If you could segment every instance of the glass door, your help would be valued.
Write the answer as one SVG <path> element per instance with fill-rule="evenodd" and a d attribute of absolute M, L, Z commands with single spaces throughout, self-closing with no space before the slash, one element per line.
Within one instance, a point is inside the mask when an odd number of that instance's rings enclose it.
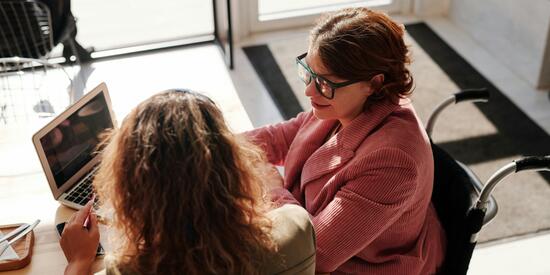
<path fill-rule="evenodd" d="M 407 5 L 410 0 L 313 0 L 303 0 L 299 1 L 291 0 L 249 0 L 250 17 L 250 32 L 257 32 L 301 26 L 311 25 L 319 15 L 324 12 L 336 10 L 347 7 L 358 7 L 363 6 L 391 13 L 401 12 L 406 9 Z"/>
<path fill-rule="evenodd" d="M 77 19 L 77 39 L 83 47 L 94 50 L 93 57 L 100 57 L 104 55 L 116 55 L 117 50 L 121 53 L 142 51 L 148 48 L 161 48 L 186 44 L 195 42 L 213 40 L 214 25 L 212 1 L 198 0 L 157 0 L 153 1 L 141 0 L 119 0 L 115 1 L 107 0 L 72 0 L 72 12 Z"/>

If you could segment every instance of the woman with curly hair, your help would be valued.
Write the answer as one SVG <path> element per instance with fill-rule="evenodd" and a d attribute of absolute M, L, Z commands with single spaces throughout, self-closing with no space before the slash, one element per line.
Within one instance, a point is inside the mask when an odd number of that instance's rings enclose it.
<path fill-rule="evenodd" d="M 110 226 L 116 234 L 114 252 L 105 258 L 106 274 L 269 274 L 302 272 L 313 275 L 315 258 L 314 236 L 307 212 L 299 207 L 271 209 L 271 204 L 265 200 L 262 182 L 272 177 L 265 167 L 261 152 L 256 147 L 230 132 L 223 119 L 222 113 L 208 97 L 188 90 L 171 90 L 153 96 L 136 107 L 124 120 L 121 127 L 108 135 L 99 170 L 94 181 L 94 186 L 105 207 L 114 211 Z M 87 229 L 81 226 L 92 204 L 87 204 L 67 225 L 60 242 L 69 263 L 64 274 L 90 274 L 99 237 L 95 215 L 91 215 L 91 227 Z"/>
<path fill-rule="evenodd" d="M 432 274 L 438 271 L 444 258 L 446 241 L 444 232 L 431 201 L 434 169 L 430 141 L 407 96 L 412 93 L 413 79 L 407 67 L 410 62 L 408 49 L 403 40 L 404 28 L 385 14 L 365 8 L 351 8 L 325 14 L 311 31 L 308 52 L 296 57 L 298 75 L 306 85 L 305 94 L 310 99 L 312 110 L 298 114 L 297 117 L 285 122 L 260 128 L 247 133 L 251 141 L 263 147 L 271 164 L 285 167 L 284 180 L 270 186 L 272 200 L 279 204 L 295 204 L 304 207 L 312 217 L 317 239 L 317 256 L 316 271 L 337 274 Z"/>

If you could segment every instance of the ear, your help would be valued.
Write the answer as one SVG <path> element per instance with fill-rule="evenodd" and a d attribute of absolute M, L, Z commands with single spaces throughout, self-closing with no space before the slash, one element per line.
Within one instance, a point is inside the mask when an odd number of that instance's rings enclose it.
<path fill-rule="evenodd" d="M 371 80 L 372 85 L 378 89 L 382 87 L 384 82 L 384 74 L 376 74 Z"/>
<path fill-rule="evenodd" d="M 383 85 L 384 81 L 384 75 L 382 74 L 378 74 L 374 76 L 373 76 L 369 82 L 370 86 L 370 94 L 373 94 L 379 91 Z"/>

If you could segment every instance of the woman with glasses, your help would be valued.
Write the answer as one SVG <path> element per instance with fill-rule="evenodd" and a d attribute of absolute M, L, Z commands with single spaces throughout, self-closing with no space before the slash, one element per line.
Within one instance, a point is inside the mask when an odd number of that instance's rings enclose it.
<path fill-rule="evenodd" d="M 247 133 L 248 138 L 263 148 L 271 164 L 284 166 L 284 182 L 275 181 L 269 185 L 272 200 L 279 204 L 296 204 L 305 208 L 312 218 L 317 238 L 317 256 L 316 271 L 337 274 L 435 274 L 445 258 L 445 235 L 431 201 L 433 178 L 433 159 L 429 140 L 409 100 L 413 85 L 413 79 L 407 67 L 410 62 L 408 49 L 403 40 L 404 28 L 382 13 L 364 8 L 352 8 L 324 15 L 311 31 L 308 52 L 297 57 L 298 74 L 306 85 L 305 94 L 309 97 L 312 109 L 286 122 L 257 129 Z"/>
<path fill-rule="evenodd" d="M 208 97 L 186 90 L 171 90 L 153 96 L 136 107 L 126 118 L 119 129 L 114 130 L 108 137 L 108 144 L 102 152 L 102 160 L 93 184 L 106 208 L 114 213 L 110 229 L 114 250 L 105 258 L 106 270 L 100 274 L 309 274 L 314 274 L 315 254 L 314 234 L 308 214 L 303 208 L 295 206 L 272 209 L 271 204 L 264 196 L 263 186 L 258 184 L 266 179 L 265 163 L 259 149 L 230 132 L 219 109 Z M 90 203 L 74 216 L 65 227 L 60 243 L 68 261 L 65 274 L 90 274 L 99 240 L 99 235 L 96 217 L 92 214 L 89 229 L 82 226 L 91 207 Z"/>

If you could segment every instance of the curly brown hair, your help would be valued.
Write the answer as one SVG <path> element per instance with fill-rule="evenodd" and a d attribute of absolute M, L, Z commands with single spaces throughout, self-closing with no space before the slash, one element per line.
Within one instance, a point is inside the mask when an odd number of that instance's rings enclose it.
<path fill-rule="evenodd" d="M 223 119 L 222 113 L 208 97 L 188 90 L 169 90 L 153 96 L 136 107 L 124 120 L 121 127 L 108 135 L 99 171 L 94 184 L 100 198 L 114 210 L 112 225 L 120 235 L 119 246 L 113 255 L 115 265 L 124 273 L 149 274 L 257 274 L 270 253 L 276 249 L 270 235 L 271 223 L 264 215 L 270 205 L 263 199 L 264 195 L 260 182 L 260 170 L 255 168 L 256 164 L 264 161 L 259 149 L 230 132 Z"/>
<path fill-rule="evenodd" d="M 316 51 L 325 67 L 337 76 L 343 79 L 363 81 L 368 81 L 378 74 L 384 74 L 384 81 L 369 98 L 368 102 L 390 98 L 406 97 L 412 93 L 413 85 L 413 78 L 407 66 L 411 62 L 408 49 L 403 39 L 404 33 L 404 27 L 394 21 L 384 13 L 364 8 L 349 8 L 322 15 L 310 33 L 310 52 Z"/>

